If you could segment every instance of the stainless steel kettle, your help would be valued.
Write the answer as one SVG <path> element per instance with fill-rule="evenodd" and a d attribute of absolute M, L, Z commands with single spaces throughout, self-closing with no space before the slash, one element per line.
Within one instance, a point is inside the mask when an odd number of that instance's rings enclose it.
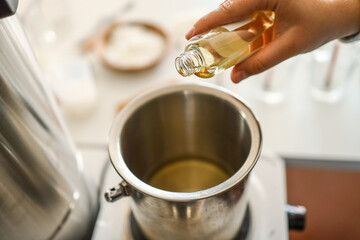
<path fill-rule="evenodd" d="M 0 0 L 0 238 L 5 240 L 30 239 L 83 239 L 87 237 L 94 222 L 96 207 L 95 198 L 91 196 L 90 191 L 80 168 L 81 164 L 73 144 L 66 131 L 57 109 L 55 101 L 42 78 L 42 74 L 30 46 L 27 41 L 16 15 L 12 15 L 16 10 L 18 0 Z"/>

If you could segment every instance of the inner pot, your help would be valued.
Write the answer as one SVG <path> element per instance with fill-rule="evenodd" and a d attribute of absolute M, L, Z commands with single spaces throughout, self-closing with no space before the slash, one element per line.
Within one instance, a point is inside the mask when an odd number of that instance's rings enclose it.
<path fill-rule="evenodd" d="M 115 168 L 127 184 L 139 191 L 154 197 L 173 200 L 188 200 L 208 197 L 227 190 L 247 176 L 259 157 L 261 145 L 261 132 L 257 121 L 248 107 L 238 98 L 228 91 L 208 84 L 195 83 L 190 84 L 177 84 L 157 89 L 142 95 L 135 99 L 119 114 L 111 131 L 109 148 L 112 161 Z"/>

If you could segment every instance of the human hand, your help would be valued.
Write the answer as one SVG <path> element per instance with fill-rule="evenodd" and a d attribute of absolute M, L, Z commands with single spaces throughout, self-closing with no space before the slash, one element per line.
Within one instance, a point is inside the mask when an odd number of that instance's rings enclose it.
<path fill-rule="evenodd" d="M 260 73 L 293 56 L 311 51 L 334 39 L 341 38 L 356 33 L 360 31 L 360 0 L 304 0 L 300 1 L 292 0 L 227 0 L 219 6 L 219 8 L 206 15 L 196 22 L 194 26 L 186 35 L 187 39 L 221 25 L 243 20 L 250 16 L 254 12 L 262 10 L 270 10 L 275 12 L 274 35 L 273 41 L 268 44 L 262 49 L 240 63 L 236 64 L 231 74 L 232 82 L 237 83 L 252 75 Z"/>

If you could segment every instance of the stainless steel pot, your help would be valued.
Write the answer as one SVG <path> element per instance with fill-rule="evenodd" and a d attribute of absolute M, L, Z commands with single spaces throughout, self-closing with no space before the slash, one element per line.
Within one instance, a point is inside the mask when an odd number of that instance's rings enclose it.
<path fill-rule="evenodd" d="M 235 236 L 243 218 L 247 203 L 246 188 L 246 181 L 251 170 L 260 156 L 262 141 L 260 126 L 250 109 L 236 96 L 228 90 L 212 85 L 201 83 L 181 83 L 154 90 L 139 96 L 128 104 L 120 113 L 114 122 L 110 133 L 109 144 L 109 151 L 111 160 L 114 167 L 123 180 L 118 186 L 108 191 L 105 196 L 108 201 L 114 201 L 123 196 L 131 196 L 131 209 L 139 226 L 148 239 L 165 239 L 181 240 L 204 239 L 231 239 Z M 228 173 L 229 177 L 217 185 L 195 191 L 171 191 L 150 185 L 153 176 L 170 164 L 186 158 L 200 158 L 209 163 L 218 166 Z M 185 175 L 181 183 L 185 184 L 190 176 Z M 172 180 L 168 179 L 163 179 L 165 183 Z"/>

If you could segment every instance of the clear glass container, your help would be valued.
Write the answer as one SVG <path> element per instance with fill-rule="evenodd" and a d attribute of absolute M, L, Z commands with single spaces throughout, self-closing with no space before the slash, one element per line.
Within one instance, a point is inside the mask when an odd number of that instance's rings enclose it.
<path fill-rule="evenodd" d="M 185 77 L 194 74 L 199 77 L 204 78 L 210 78 L 219 73 L 245 59 L 263 47 L 272 40 L 273 34 L 273 26 L 275 15 L 272 11 L 262 11 L 254 13 L 251 18 L 244 21 L 215 28 L 203 34 L 198 35 L 190 39 L 190 43 L 186 47 L 184 53 L 175 59 L 175 67 L 180 74 Z"/>

